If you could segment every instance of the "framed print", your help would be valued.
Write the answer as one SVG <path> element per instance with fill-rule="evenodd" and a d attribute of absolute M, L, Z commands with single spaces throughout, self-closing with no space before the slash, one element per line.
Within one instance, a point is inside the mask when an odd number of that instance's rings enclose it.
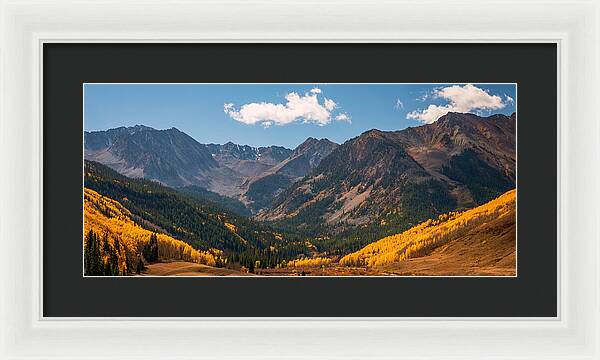
<path fill-rule="evenodd" d="M 45 184 L 54 191 L 45 191 L 44 275 L 55 286 L 44 286 L 44 316 L 127 316 L 315 316 L 373 317 L 397 316 L 506 316 L 557 317 L 557 249 L 540 245 L 557 241 L 553 228 L 544 225 L 556 216 L 556 203 L 545 195 L 555 187 L 556 160 L 533 155 L 556 144 L 556 127 L 517 120 L 527 116 L 556 117 L 556 44 L 69 44 L 53 43 L 44 45 L 45 98 Z M 435 61 L 434 53 L 447 53 L 453 75 L 447 70 L 391 74 L 398 64 L 410 67 Z M 231 305 L 238 293 L 284 294 L 288 299 L 282 307 L 258 297 L 247 297 L 244 308 Z M 94 305 L 108 290 L 127 299 L 135 294 L 148 299 L 141 304 Z M 67 227 L 54 232 L 49 224 L 60 223 L 68 210 L 78 221 L 67 238 L 81 237 L 77 243 L 63 241 Z M 248 64 L 223 74 L 196 70 L 198 62 L 209 68 L 242 59 Z M 286 67 L 301 68 L 304 53 L 321 58 L 321 67 L 286 74 Z M 353 65 L 342 61 L 359 53 L 365 68 L 356 78 L 349 75 Z M 516 140 L 531 134 L 541 135 L 534 150 L 527 150 Z M 183 295 L 175 300 L 153 292 L 159 284 Z M 94 70 L 111 61 L 121 63 L 108 77 Z M 178 69 L 178 73 L 153 71 L 162 80 L 142 79 L 159 66 Z M 218 294 L 203 300 L 204 306 L 182 305 L 207 293 Z M 329 300 L 311 308 L 301 306 L 317 295 Z M 436 297 L 443 296 L 454 306 L 436 309 Z M 489 75 L 486 68 L 476 70 L 475 64 L 507 68 Z M 68 288 L 86 289 L 66 300 L 61 294 Z M 79 182 L 77 192 L 65 183 L 65 174 Z M 66 127 L 61 119 L 78 117 L 77 125 Z M 392 293 L 389 302 L 369 294 Z M 51 253 L 72 253 L 68 261 Z M 407 290 L 424 296 L 402 297 Z M 321 82 L 299 82 L 309 78 L 321 78 Z M 473 82 L 451 81 L 469 76 Z M 523 236 L 534 240 L 518 244 Z M 83 58 L 86 66 L 75 72 Z"/>
<path fill-rule="evenodd" d="M 6 358 L 196 357 L 198 353 L 211 358 L 365 358 L 447 358 L 449 353 L 464 358 L 599 358 L 598 217 L 600 136 L 592 107 L 598 95 L 598 25 L 600 6 L 592 2 L 520 4 L 518 17 L 510 4 L 469 2 L 456 4 L 430 3 L 311 3 L 211 2 L 94 4 L 53 1 L 46 7 L 28 3 L 3 3 L 2 100 L 3 172 L 1 241 L 4 249 L 0 346 Z"/>

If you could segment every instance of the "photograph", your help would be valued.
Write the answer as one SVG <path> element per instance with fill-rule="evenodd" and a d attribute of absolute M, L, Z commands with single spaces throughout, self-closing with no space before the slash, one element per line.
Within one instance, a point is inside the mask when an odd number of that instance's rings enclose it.
<path fill-rule="evenodd" d="M 517 126 L 517 83 L 83 83 L 83 231 L 81 270 L 84 276 L 177 277 L 316 277 L 517 277 Z"/>

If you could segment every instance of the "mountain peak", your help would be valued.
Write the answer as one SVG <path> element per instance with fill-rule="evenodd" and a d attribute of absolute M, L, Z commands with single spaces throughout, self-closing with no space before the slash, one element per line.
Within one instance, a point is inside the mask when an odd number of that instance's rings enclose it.
<path fill-rule="evenodd" d="M 158 181 L 171 186 L 181 186 L 197 183 L 199 176 L 218 166 L 206 147 L 184 133 L 175 128 L 159 130 L 143 125 L 136 125 L 131 127 L 113 129 L 85 134 L 85 159 L 97 161 L 127 176 L 134 177 L 142 177 Z"/>
<path fill-rule="evenodd" d="M 439 119 L 435 122 L 453 121 L 465 119 L 467 117 L 474 114 L 467 113 L 453 112 L 449 112 L 438 118 Z"/>
<path fill-rule="evenodd" d="M 479 122 L 487 120 L 495 120 L 500 119 L 504 120 L 509 119 L 515 119 L 517 113 L 513 112 L 510 116 L 500 113 L 492 114 L 486 117 L 471 113 L 449 112 L 441 117 L 434 123 L 450 123 L 455 124 L 469 122 Z"/>
<path fill-rule="evenodd" d="M 125 128 L 132 134 L 137 132 L 148 131 L 153 131 L 157 130 L 151 127 L 140 124 L 136 124 L 136 125 L 129 127 Z"/>
<path fill-rule="evenodd" d="M 379 137 L 383 135 L 384 133 L 384 132 L 378 129 L 372 129 L 367 131 L 366 131 L 360 136 L 367 137 Z"/>
<path fill-rule="evenodd" d="M 326 138 L 324 138 L 320 139 L 312 137 L 308 137 L 305 141 L 298 146 L 299 147 L 306 144 L 327 143 L 335 143 Z"/>
<path fill-rule="evenodd" d="M 320 148 L 327 148 L 336 147 L 339 145 L 326 138 L 318 139 L 312 137 L 308 137 L 304 142 L 297 146 L 295 150 L 294 149 L 294 154 L 297 155 L 304 153 L 308 151 L 314 151 Z"/>
<path fill-rule="evenodd" d="M 143 132 L 164 132 L 168 133 L 172 132 L 179 133 L 184 133 L 175 127 L 173 127 L 166 129 L 158 129 L 148 126 L 141 124 L 136 124 L 136 125 L 128 127 L 122 127 L 114 129 L 110 129 L 106 131 L 120 130 L 124 130 L 130 134 L 133 134 Z"/>

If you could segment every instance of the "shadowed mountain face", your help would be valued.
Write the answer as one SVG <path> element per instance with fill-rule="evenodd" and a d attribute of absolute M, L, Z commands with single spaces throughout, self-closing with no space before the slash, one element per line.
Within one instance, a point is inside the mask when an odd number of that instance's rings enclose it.
<path fill-rule="evenodd" d="M 404 224 L 408 227 L 444 212 L 470 208 L 490 200 L 515 186 L 515 116 L 496 115 L 485 118 L 470 114 L 448 113 L 435 123 L 393 132 L 370 130 L 338 147 L 303 179 L 295 183 L 278 197 L 270 208 L 259 213 L 258 217 L 265 220 L 284 221 L 297 227 L 309 229 L 316 224 L 332 228 L 335 233 L 354 226 L 374 222 Z"/>
<path fill-rule="evenodd" d="M 325 139 L 320 140 L 310 137 L 301 144 L 285 159 L 248 182 L 248 189 L 243 199 L 252 206 L 256 210 L 268 207 L 276 196 L 295 182 L 301 179 L 312 171 L 325 158 L 340 145 Z"/>
<path fill-rule="evenodd" d="M 472 114 L 449 113 L 430 125 L 407 129 L 398 133 L 402 142 L 406 144 L 408 153 L 414 158 L 433 175 L 440 178 L 446 177 L 463 183 L 467 186 L 480 203 L 492 196 L 496 196 L 498 191 L 493 188 L 502 187 L 504 182 L 514 183 L 515 179 L 516 123 L 516 113 L 510 116 L 498 115 L 482 118 Z M 485 194 L 489 192 L 496 194 Z"/>
<path fill-rule="evenodd" d="M 317 139 L 310 137 L 293 151 L 290 157 L 273 169 L 273 172 L 293 178 L 301 178 L 305 176 L 313 169 L 318 166 L 323 159 L 329 155 L 332 151 L 336 149 L 339 145 L 326 139 Z"/>

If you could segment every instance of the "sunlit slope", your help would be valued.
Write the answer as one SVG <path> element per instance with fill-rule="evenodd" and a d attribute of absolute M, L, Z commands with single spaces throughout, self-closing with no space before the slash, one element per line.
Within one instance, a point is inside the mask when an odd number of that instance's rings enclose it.
<path fill-rule="evenodd" d="M 125 267 L 127 259 L 133 259 L 141 253 L 144 246 L 149 242 L 152 232 L 141 227 L 132 220 L 133 215 L 117 201 L 101 195 L 92 190 L 84 188 L 84 239 L 91 229 L 100 236 L 108 235 L 108 246 L 113 249 L 117 248 L 120 259 L 120 268 Z M 208 252 L 198 251 L 186 243 L 164 234 L 156 233 L 158 244 L 158 260 L 180 260 L 215 266 L 215 257 Z M 128 271 L 132 272 L 130 263 Z M 114 244 L 116 239 L 118 245 Z"/>
<path fill-rule="evenodd" d="M 223 251 L 223 256 L 229 256 L 231 261 L 237 262 L 240 256 L 247 258 L 248 264 L 259 261 L 263 264 L 277 262 L 286 259 L 294 258 L 306 251 L 304 238 L 292 233 L 283 234 L 267 225 L 229 211 L 195 194 L 184 193 L 149 180 L 128 178 L 101 164 L 85 161 L 85 187 L 105 196 L 118 201 L 133 215 L 132 219 L 144 228 L 166 234 L 187 243 L 198 250 L 209 251 L 216 249 Z"/>
<path fill-rule="evenodd" d="M 516 228 L 515 190 L 511 190 L 483 205 L 464 212 L 454 212 L 442 215 L 437 219 L 424 222 L 402 233 L 386 237 L 342 258 L 339 262 L 343 265 L 375 267 L 387 272 L 404 274 L 443 275 L 508 275 L 515 274 Z"/>

